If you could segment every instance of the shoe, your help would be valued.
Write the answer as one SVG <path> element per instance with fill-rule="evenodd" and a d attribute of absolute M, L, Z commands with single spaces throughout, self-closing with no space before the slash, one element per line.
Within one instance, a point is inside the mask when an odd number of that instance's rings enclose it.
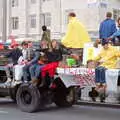
<path fill-rule="evenodd" d="M 6 88 L 6 85 L 3 83 L 1 83 L 0 86 L 0 88 Z"/>
<path fill-rule="evenodd" d="M 38 80 L 36 79 L 32 79 L 30 83 L 34 86 L 37 86 L 38 84 Z"/>
<path fill-rule="evenodd" d="M 7 88 L 11 86 L 12 79 L 10 78 L 9 77 L 5 83 L 4 84 L 5 89 L 7 86 Z"/>
<path fill-rule="evenodd" d="M 41 83 L 40 83 L 39 87 L 42 87 L 46 85 L 45 80 L 46 79 L 41 79 Z"/>
<path fill-rule="evenodd" d="M 12 79 L 10 78 L 9 77 L 5 83 L 11 83 Z"/>
<path fill-rule="evenodd" d="M 22 83 L 22 81 L 20 80 L 15 80 L 11 83 L 11 87 L 15 87 L 17 85 Z"/>

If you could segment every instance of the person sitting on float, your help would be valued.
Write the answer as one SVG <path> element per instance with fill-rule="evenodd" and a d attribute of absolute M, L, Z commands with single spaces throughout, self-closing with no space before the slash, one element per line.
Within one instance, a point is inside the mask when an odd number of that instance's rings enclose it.
<path fill-rule="evenodd" d="M 40 58 L 37 63 L 31 66 L 30 69 L 30 73 L 32 80 L 32 84 L 37 85 L 39 82 L 39 76 L 42 70 L 44 70 L 42 71 L 49 69 L 47 68 L 52 68 L 52 64 L 53 65 L 52 63 L 57 63 L 58 62 L 62 60 L 62 54 L 59 48 L 58 47 L 57 41 L 56 40 L 52 40 L 51 45 L 52 49 L 45 50 L 44 52 L 40 57 Z M 44 80 L 43 78 L 41 82 L 42 82 L 43 84 Z M 56 67 L 58 64 L 54 64 Z"/>
<path fill-rule="evenodd" d="M 97 87 L 97 88 L 102 85 L 103 87 L 104 85 L 104 91 L 105 93 L 106 84 L 105 75 L 105 71 L 108 69 L 115 69 L 116 67 L 117 61 L 118 59 L 116 58 L 120 57 L 120 51 L 115 48 L 114 47 L 110 45 L 108 40 L 103 39 L 101 42 L 103 43 L 101 43 L 103 47 L 103 48 L 98 55 L 94 60 L 97 62 L 101 63 L 100 64 L 97 68 L 96 66 L 95 73 L 95 80 Z"/>

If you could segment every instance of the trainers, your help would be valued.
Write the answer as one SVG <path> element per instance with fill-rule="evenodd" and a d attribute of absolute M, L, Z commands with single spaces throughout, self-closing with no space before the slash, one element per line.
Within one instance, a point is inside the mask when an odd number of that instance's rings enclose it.
<path fill-rule="evenodd" d="M 20 80 L 16 80 L 11 83 L 11 87 L 13 87 L 23 82 Z"/>
<path fill-rule="evenodd" d="M 5 84 L 10 83 L 11 83 L 12 79 L 10 78 L 8 78 L 6 82 L 5 83 Z"/>
<path fill-rule="evenodd" d="M 8 78 L 6 82 L 4 84 L 5 89 L 6 87 L 10 87 L 11 85 L 12 79 Z"/>
<path fill-rule="evenodd" d="M 38 84 L 38 80 L 36 79 L 32 79 L 31 84 L 35 86 L 39 85 Z"/>
<path fill-rule="evenodd" d="M 19 84 L 23 82 L 21 80 L 17 80 L 13 82 L 16 84 Z"/>

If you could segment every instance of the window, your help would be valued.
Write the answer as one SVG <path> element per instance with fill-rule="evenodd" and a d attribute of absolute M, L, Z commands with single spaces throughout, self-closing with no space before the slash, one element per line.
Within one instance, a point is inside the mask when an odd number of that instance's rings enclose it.
<path fill-rule="evenodd" d="M 31 0 L 31 3 L 34 4 L 36 3 L 36 0 Z"/>
<path fill-rule="evenodd" d="M 36 28 L 36 15 L 34 14 L 32 15 L 30 15 L 30 28 Z"/>
<path fill-rule="evenodd" d="M 49 13 L 43 13 L 45 14 L 41 14 L 41 25 L 51 26 L 51 14 Z"/>
<path fill-rule="evenodd" d="M 18 5 L 18 0 L 12 0 L 11 3 L 12 1 L 11 5 L 12 3 L 12 7 L 17 7 Z"/>
<path fill-rule="evenodd" d="M 12 29 L 14 30 L 18 29 L 19 23 L 19 18 L 17 17 L 12 17 L 12 21 L 11 19 L 12 23 Z"/>
<path fill-rule="evenodd" d="M 120 15 L 120 10 L 118 9 L 113 9 L 113 16 L 114 20 L 117 20 Z"/>

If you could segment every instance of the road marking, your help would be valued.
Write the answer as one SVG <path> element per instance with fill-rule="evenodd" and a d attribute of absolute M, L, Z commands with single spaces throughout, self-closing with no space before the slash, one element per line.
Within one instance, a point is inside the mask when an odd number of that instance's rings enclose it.
<path fill-rule="evenodd" d="M 0 114 L 8 114 L 8 112 L 6 111 L 0 111 Z"/>
<path fill-rule="evenodd" d="M 0 108 L 0 114 L 8 114 L 8 111 L 4 111 L 4 109 L 2 108 Z"/>

